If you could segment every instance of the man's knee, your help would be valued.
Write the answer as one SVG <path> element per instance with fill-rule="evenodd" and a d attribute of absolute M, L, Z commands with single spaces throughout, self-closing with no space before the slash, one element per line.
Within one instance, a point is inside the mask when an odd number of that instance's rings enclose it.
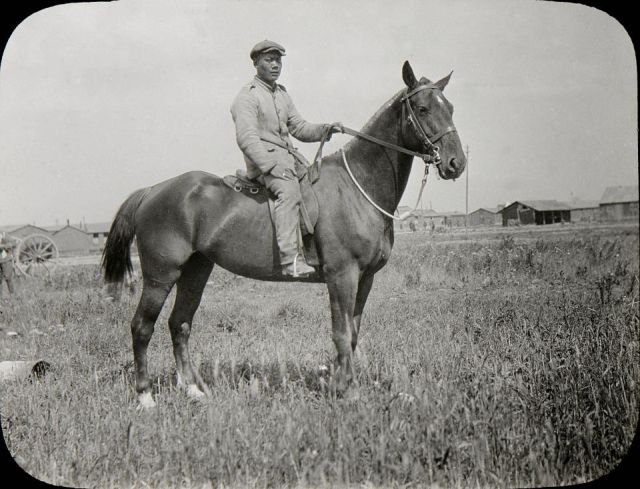
<path fill-rule="evenodd" d="M 270 190 L 284 203 L 292 205 L 298 204 L 301 199 L 299 184 L 296 180 L 287 180 L 275 178 L 269 181 L 267 185 Z"/>

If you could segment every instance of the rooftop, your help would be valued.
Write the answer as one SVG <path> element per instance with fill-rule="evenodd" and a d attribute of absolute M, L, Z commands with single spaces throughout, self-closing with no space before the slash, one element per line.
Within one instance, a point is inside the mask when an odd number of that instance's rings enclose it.
<path fill-rule="evenodd" d="M 538 211 L 547 211 L 568 210 L 573 209 L 566 203 L 554 200 L 519 200 L 515 201 L 511 204 L 519 203 Z"/>
<path fill-rule="evenodd" d="M 639 199 L 639 189 L 638 185 L 632 185 L 630 186 L 614 186 L 606 188 L 600 201 L 600 204 L 605 204 L 629 202 L 637 202 Z"/>

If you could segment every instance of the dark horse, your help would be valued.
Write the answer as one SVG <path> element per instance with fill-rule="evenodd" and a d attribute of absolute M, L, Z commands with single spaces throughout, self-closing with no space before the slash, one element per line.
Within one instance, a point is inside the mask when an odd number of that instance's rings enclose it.
<path fill-rule="evenodd" d="M 177 284 L 175 303 L 169 321 L 179 385 L 184 386 L 191 397 L 200 397 L 210 392 L 190 360 L 188 344 L 193 319 L 214 264 L 239 275 L 260 280 L 280 280 L 278 251 L 267 202 L 250 198 L 227 187 L 218 176 L 195 170 L 135 192 L 121 205 L 112 224 L 103 254 L 102 266 L 107 284 L 121 282 L 127 270 L 131 270 L 130 245 L 136 236 L 143 278 L 143 289 L 131 326 L 138 400 L 143 408 L 154 406 L 147 366 L 147 349 L 157 318 L 172 287 Z M 371 137 L 414 152 L 425 151 L 436 158 L 438 172 L 443 179 L 458 178 L 467 163 L 452 121 L 453 108 L 442 92 L 449 80 L 450 75 L 434 83 L 425 78 L 417 79 L 406 61 L 401 72 L 406 86 L 379 109 L 362 130 L 363 137 L 354 138 L 339 152 L 322 159 L 320 178 L 313 185 L 320 206 L 314 237 L 320 265 L 317 275 L 301 280 L 327 283 L 332 319 L 332 338 L 337 350 L 334 378 L 336 389 L 345 390 L 353 378 L 352 356 L 357 344 L 363 310 L 376 272 L 384 266 L 389 258 L 394 239 L 392 220 L 373 206 L 351 179 L 345 161 L 364 192 L 381 208 L 389 213 L 395 212 L 407 183 L 413 159 L 411 154 L 372 142 Z"/>

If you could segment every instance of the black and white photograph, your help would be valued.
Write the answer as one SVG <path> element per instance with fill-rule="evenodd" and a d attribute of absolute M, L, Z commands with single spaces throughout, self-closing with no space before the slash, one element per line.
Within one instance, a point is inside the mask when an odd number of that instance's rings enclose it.
<path fill-rule="evenodd" d="M 0 69 L 0 414 L 3 473 L 22 478 L 7 487 L 132 488 L 530 488 L 619 483 L 638 460 L 640 357 L 638 98 L 636 50 L 625 17 L 591 4 L 537 0 L 116 0 L 43 4 L 7 17 Z"/>

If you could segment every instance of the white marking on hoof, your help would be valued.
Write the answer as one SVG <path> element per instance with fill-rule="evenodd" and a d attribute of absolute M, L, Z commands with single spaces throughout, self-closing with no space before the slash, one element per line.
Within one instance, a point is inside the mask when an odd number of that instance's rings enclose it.
<path fill-rule="evenodd" d="M 153 398 L 152 394 L 149 392 L 145 392 L 138 395 L 138 410 L 147 409 L 152 409 L 156 407 L 156 403 Z"/>
<path fill-rule="evenodd" d="M 186 388 L 186 392 L 187 396 L 191 399 L 198 400 L 203 400 L 206 396 L 206 394 L 201 390 L 200 390 L 196 384 L 189 384 Z"/>

